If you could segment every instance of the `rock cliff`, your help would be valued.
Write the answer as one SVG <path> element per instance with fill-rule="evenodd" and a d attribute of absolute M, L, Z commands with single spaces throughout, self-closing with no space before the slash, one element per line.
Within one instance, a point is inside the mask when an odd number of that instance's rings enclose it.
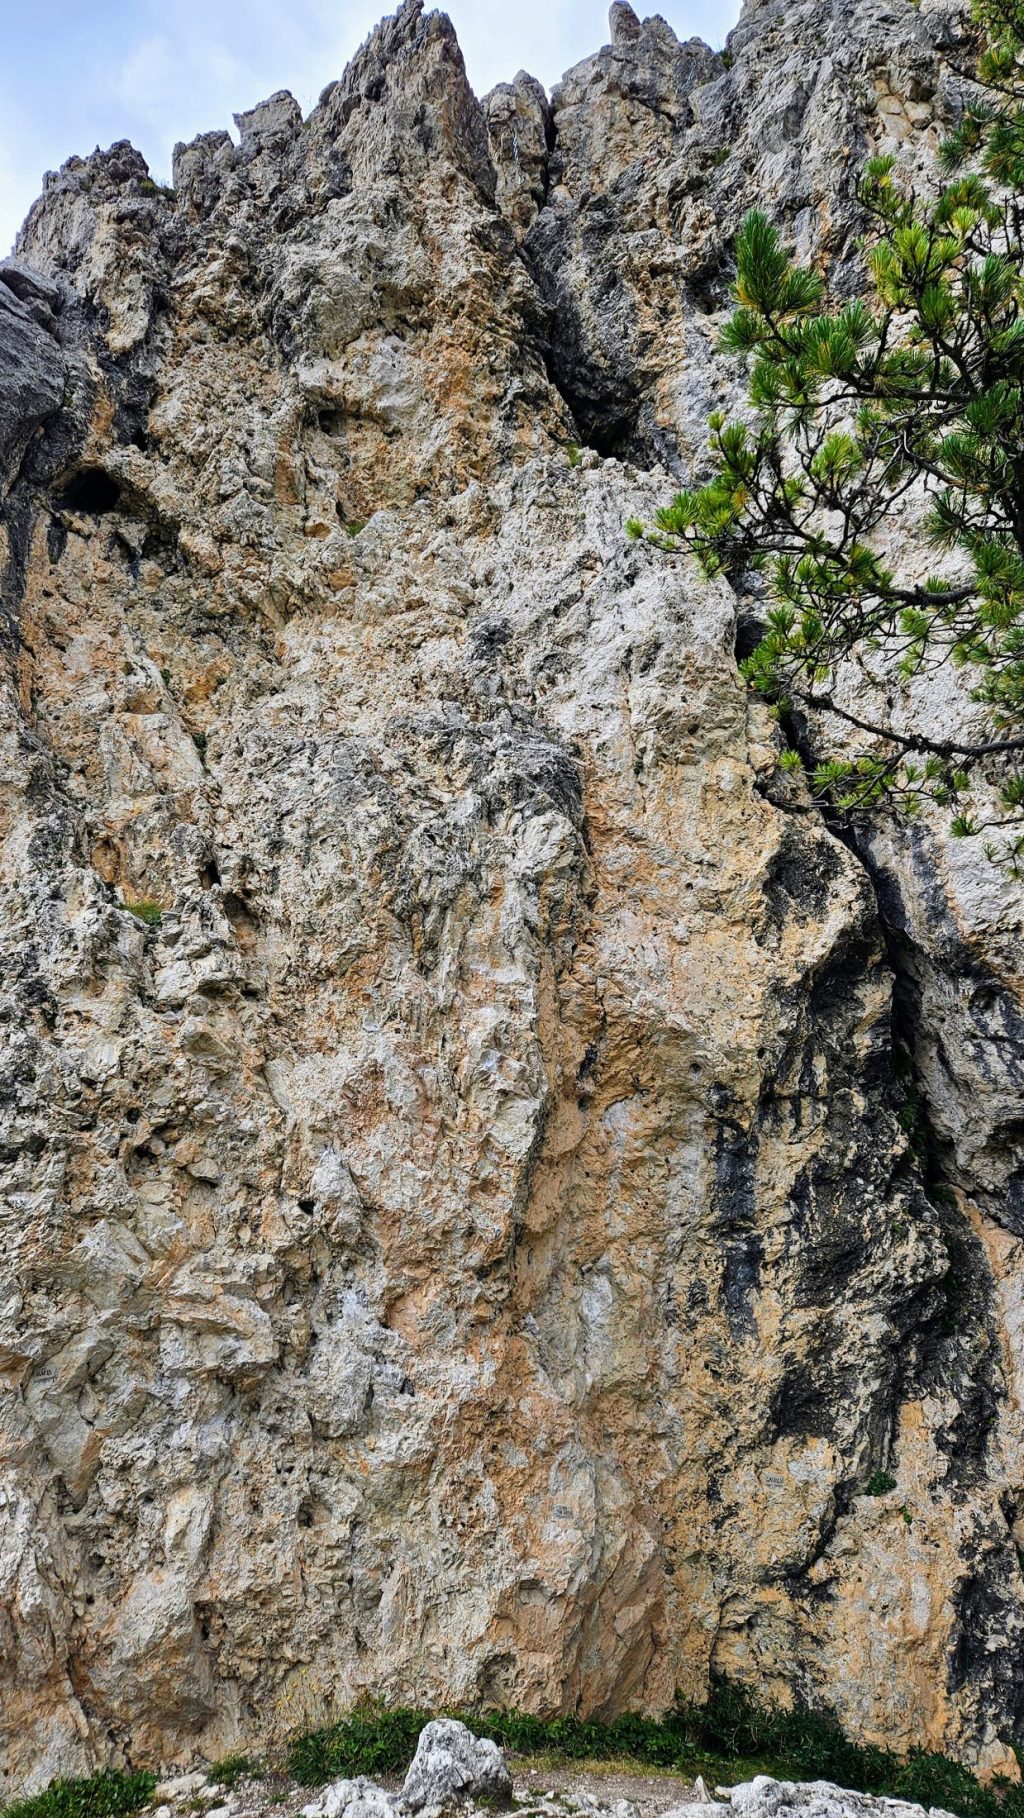
<path fill-rule="evenodd" d="M 1020 889 L 935 825 L 871 827 L 851 850 L 778 770 L 776 733 L 737 679 L 737 598 L 623 536 L 701 458 L 704 416 L 738 381 L 714 350 L 736 222 L 755 199 L 857 287 L 855 173 L 868 148 L 893 143 L 922 172 L 956 100 L 957 15 L 929 0 L 749 0 L 723 57 L 616 2 L 611 44 L 572 70 L 550 97 L 526 74 L 476 100 L 448 19 L 405 0 L 306 119 L 285 93 L 177 151 L 170 193 L 124 143 L 51 174 L 0 277 L 0 482 L 3 488 L 2 1226 L 0 1464 L 0 1723 L 5 1790 L 127 1759 L 179 1761 L 320 1718 L 362 1697 L 604 1714 L 702 1696 L 713 1673 L 832 1706 L 856 1736 L 941 1748 L 992 1771 L 1024 1735 L 1024 1128 Z"/>

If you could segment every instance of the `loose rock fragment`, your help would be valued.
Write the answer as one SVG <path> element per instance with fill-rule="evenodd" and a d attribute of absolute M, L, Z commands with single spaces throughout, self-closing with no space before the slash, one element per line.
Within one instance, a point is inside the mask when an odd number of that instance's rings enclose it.
<path fill-rule="evenodd" d="M 501 1750 L 492 1740 L 478 1738 L 461 1722 L 451 1719 L 439 1719 L 428 1724 L 420 1734 L 415 1755 L 402 1788 L 402 1802 L 412 1812 L 441 1809 L 463 1800 L 483 1798 L 506 1805 L 512 1797 L 512 1780 Z"/>

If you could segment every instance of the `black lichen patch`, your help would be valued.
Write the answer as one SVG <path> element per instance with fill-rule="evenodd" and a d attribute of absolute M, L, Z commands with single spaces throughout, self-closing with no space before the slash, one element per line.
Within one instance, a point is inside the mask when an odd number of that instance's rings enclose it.
<path fill-rule="evenodd" d="M 989 1470 L 988 1451 L 1005 1395 L 991 1269 L 985 1249 L 950 1185 L 956 1178 L 956 1157 L 933 1123 L 925 1079 L 919 1074 L 917 1056 L 927 1037 L 924 993 L 928 966 L 937 962 L 917 947 L 895 875 L 872 868 L 888 960 L 894 974 L 890 1052 L 899 1097 L 900 1121 L 911 1145 L 906 1165 L 919 1176 L 927 1201 L 927 1216 L 948 1258 L 945 1270 L 920 1298 L 900 1352 L 900 1394 L 911 1399 L 938 1395 L 952 1412 L 933 1432 L 937 1449 L 945 1458 L 945 1481 L 962 1492 L 986 1480 Z M 928 873 L 929 923 L 944 973 L 971 984 L 970 1019 L 1004 1068 L 1014 1068 L 1021 1050 L 1021 1030 L 999 981 L 982 974 L 975 958 L 963 946 L 935 879 Z M 1013 1206 L 1004 1198 L 986 1208 L 1012 1229 Z M 927 848 L 918 840 L 912 848 L 923 879 L 927 870 Z"/>
<path fill-rule="evenodd" d="M 51 565 L 56 565 L 63 555 L 67 544 L 67 530 L 64 524 L 57 518 L 51 518 L 47 528 L 47 554 Z"/>
<path fill-rule="evenodd" d="M 837 1304 L 864 1270 L 878 1245 L 878 1219 L 868 1211 L 870 1200 L 884 1201 L 891 1188 L 888 1168 L 883 1166 L 875 1180 L 870 1157 L 863 1155 L 860 1169 L 830 1168 L 826 1162 L 798 1173 L 788 1195 L 793 1236 L 799 1247 L 799 1278 L 794 1293 L 794 1304 L 799 1307 Z M 841 1105 L 833 1135 L 838 1139 L 840 1119 L 848 1107 Z"/>
<path fill-rule="evenodd" d="M 811 849 L 788 828 L 769 864 L 764 889 L 770 918 L 779 928 L 794 915 L 798 921 L 824 916 L 829 904 L 830 888 L 842 871 L 842 860 L 830 843 L 818 842 Z"/>
<path fill-rule="evenodd" d="M 947 1683 L 951 1695 L 973 1686 L 979 1691 L 986 1707 L 1010 1714 L 1012 1739 L 1018 1746 L 1024 1739 L 1024 1655 L 1019 1644 L 1021 1629 L 1021 1603 L 1017 1592 L 1014 1553 L 1007 1537 L 1001 1575 L 991 1554 L 985 1558 L 983 1570 L 965 1577 L 954 1592 L 955 1638 L 948 1660 Z M 1017 1639 L 1017 1645 L 990 1646 L 994 1635 Z"/>
<path fill-rule="evenodd" d="M 957 1204 L 938 1196 L 933 1204 L 949 1266 L 928 1302 L 922 1305 L 920 1322 L 908 1338 L 903 1357 L 903 1393 L 917 1398 L 940 1393 L 956 1410 L 934 1430 L 935 1445 L 946 1458 L 946 1480 L 966 1488 L 985 1480 L 988 1472 L 987 1451 L 1005 1394 L 994 1327 L 992 1278 L 984 1248 Z"/>
<path fill-rule="evenodd" d="M 834 1386 L 816 1378 L 809 1365 L 802 1361 L 790 1368 L 772 1393 L 769 1410 L 773 1438 L 794 1437 L 830 1437 L 835 1429 L 837 1416 Z"/>
<path fill-rule="evenodd" d="M 471 641 L 471 653 L 474 660 L 484 663 L 490 662 L 510 643 L 512 632 L 509 623 L 502 619 L 493 619 L 482 622 L 474 629 Z"/>
<path fill-rule="evenodd" d="M 742 662 L 751 655 L 761 642 L 767 629 L 765 622 L 747 607 L 741 607 L 737 614 L 734 649 L 737 662 Z"/>
<path fill-rule="evenodd" d="M 764 1248 L 762 1237 L 755 1228 L 757 1208 L 756 1181 L 757 1132 L 748 1133 L 732 1120 L 724 1119 L 715 1128 L 715 1212 L 714 1229 L 722 1250 L 722 1270 L 720 1291 L 731 1330 L 737 1336 L 755 1329 L 753 1302 L 760 1285 Z"/>

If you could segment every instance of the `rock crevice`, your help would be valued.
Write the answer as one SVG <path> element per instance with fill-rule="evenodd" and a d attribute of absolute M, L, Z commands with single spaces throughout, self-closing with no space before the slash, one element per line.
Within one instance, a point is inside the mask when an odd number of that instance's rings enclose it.
<path fill-rule="evenodd" d="M 734 225 L 756 197 L 854 282 L 852 172 L 861 148 L 893 142 L 912 171 L 928 169 L 955 17 L 877 0 L 750 0 L 724 58 L 616 5 L 610 43 L 546 96 L 528 75 L 475 100 L 448 20 L 407 2 L 303 119 L 284 93 L 176 152 L 173 195 L 121 144 L 52 175 L 0 277 L 4 642 L 0 1362 L 0 1725 L 5 1792 L 110 1763 L 212 1757 L 368 1698 L 604 1715 L 704 1696 L 711 1673 L 834 1707 L 853 1734 L 899 1747 L 922 1743 L 999 1770 L 1021 1725 L 1022 1279 L 1016 1173 L 1020 894 L 933 829 L 872 828 L 867 872 L 778 768 L 779 735 L 737 676 L 735 596 L 623 535 L 703 460 L 704 417 L 738 382 L 713 352 Z M 892 1021 L 894 956 L 914 992 L 913 1058 L 956 1206 L 937 1201 L 915 1145 Z"/>

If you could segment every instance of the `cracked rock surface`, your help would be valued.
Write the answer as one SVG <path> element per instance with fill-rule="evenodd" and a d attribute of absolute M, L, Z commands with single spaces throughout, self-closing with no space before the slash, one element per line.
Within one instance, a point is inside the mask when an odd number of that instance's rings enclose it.
<path fill-rule="evenodd" d="M 411 1812 L 442 1808 L 454 1800 L 465 1799 L 508 1805 L 512 1796 L 512 1780 L 501 1749 L 493 1741 L 478 1738 L 460 1721 L 442 1718 L 426 1725 L 419 1736 L 416 1751 L 402 1787 L 401 1802 Z"/>
<path fill-rule="evenodd" d="M 108 1764 L 190 1761 L 318 1721 L 358 1700 L 606 1715 L 704 1696 L 711 1674 L 830 1705 L 858 1738 L 944 1749 L 990 1772 L 1024 1721 L 1024 1401 L 1020 1183 L 1020 891 L 933 829 L 877 828 L 857 855 L 834 837 L 777 768 L 778 734 L 737 677 L 735 596 L 624 537 L 701 458 L 705 410 L 734 396 L 738 374 L 713 355 L 735 224 L 756 199 L 856 287 L 854 175 L 865 151 L 890 144 L 919 176 L 956 101 L 957 14 L 928 0 L 749 0 L 726 59 L 616 5 L 610 43 L 546 95 L 523 73 L 478 102 L 447 18 L 406 0 L 306 118 L 285 93 L 177 151 L 172 195 L 124 143 L 51 175 L 0 278 L 0 569 L 3 573 L 0 1240 L 0 1758 L 5 1793 Z M 932 1128 L 930 1162 L 908 1138 L 906 1055 Z"/>

